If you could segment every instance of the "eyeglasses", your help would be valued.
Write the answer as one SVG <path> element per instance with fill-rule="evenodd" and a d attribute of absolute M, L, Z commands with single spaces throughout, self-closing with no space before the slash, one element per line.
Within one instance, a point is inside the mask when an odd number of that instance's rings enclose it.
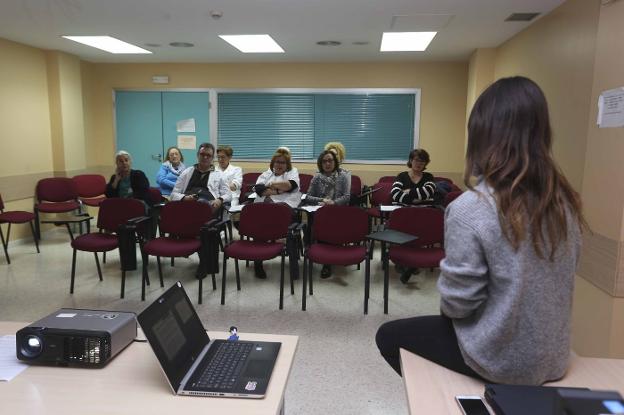
<path fill-rule="evenodd" d="M 287 162 L 285 161 L 280 160 L 276 160 L 272 163 L 275 164 L 287 164 Z"/>
<path fill-rule="evenodd" d="M 199 152 L 198 157 L 209 158 L 213 158 L 214 155 L 210 153 Z"/>
<path fill-rule="evenodd" d="M 325 163 L 334 163 L 334 160 L 331 158 L 327 159 L 322 159 L 322 162 Z"/>

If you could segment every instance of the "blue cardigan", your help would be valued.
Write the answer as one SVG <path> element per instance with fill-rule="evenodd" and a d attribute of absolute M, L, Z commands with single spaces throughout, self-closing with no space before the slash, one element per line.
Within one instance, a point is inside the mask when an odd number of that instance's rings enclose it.
<path fill-rule="evenodd" d="M 181 162 L 176 172 L 171 166 L 169 162 L 167 162 L 162 164 L 157 175 L 156 181 L 159 186 L 162 195 L 170 195 L 174 187 L 180 173 L 186 169 L 185 165 Z"/>

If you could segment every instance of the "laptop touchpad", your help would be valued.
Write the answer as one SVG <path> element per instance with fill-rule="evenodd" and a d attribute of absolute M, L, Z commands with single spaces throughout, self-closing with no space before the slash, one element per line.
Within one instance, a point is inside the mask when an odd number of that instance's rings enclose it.
<path fill-rule="evenodd" d="M 267 378 L 270 374 L 272 369 L 272 365 L 271 361 L 267 360 L 250 360 L 243 374 L 243 377 L 248 378 L 256 378 L 260 379 L 263 378 Z"/>

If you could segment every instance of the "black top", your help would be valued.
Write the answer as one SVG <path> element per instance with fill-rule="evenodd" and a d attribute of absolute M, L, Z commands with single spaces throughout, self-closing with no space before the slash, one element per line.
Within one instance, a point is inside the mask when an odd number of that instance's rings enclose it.
<path fill-rule="evenodd" d="M 149 194 L 149 181 L 144 173 L 140 170 L 136 170 L 130 169 L 130 183 L 133 193 L 133 198 L 135 198 L 143 201 L 150 206 L 153 204 Z M 115 197 L 119 197 L 119 187 L 113 189 L 112 184 L 116 175 L 112 175 L 106 187 L 105 195 L 110 198 Z"/>
<path fill-rule="evenodd" d="M 408 172 L 401 172 L 396 178 L 391 190 L 392 198 L 394 202 L 404 204 L 417 204 L 426 200 L 432 200 L 436 191 L 436 186 L 432 174 L 424 172 L 420 181 L 417 183 L 412 182 Z M 405 192 L 403 191 L 409 188 L 409 192 Z"/>

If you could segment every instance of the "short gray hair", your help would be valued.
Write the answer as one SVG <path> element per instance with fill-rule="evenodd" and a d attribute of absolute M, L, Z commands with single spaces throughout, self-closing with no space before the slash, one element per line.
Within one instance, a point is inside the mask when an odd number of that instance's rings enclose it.
<path fill-rule="evenodd" d="M 118 157 L 122 156 L 126 156 L 131 162 L 132 159 L 131 154 L 124 150 L 121 150 L 117 152 L 115 156 L 115 161 L 116 161 Z"/>

